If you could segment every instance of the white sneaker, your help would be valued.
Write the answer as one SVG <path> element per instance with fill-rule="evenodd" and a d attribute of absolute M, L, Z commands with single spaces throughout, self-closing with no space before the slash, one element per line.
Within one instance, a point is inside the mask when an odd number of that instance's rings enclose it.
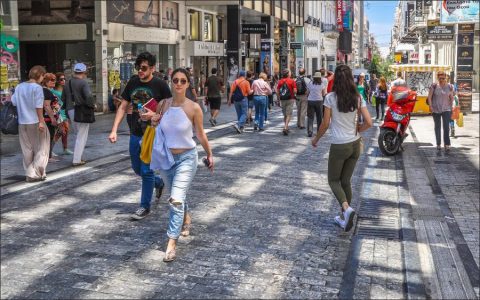
<path fill-rule="evenodd" d="M 57 157 L 60 156 L 52 151 L 52 157 Z"/>
<path fill-rule="evenodd" d="M 336 216 L 334 219 L 335 223 L 343 229 L 345 228 L 345 221 L 340 218 L 340 216 Z"/>
<path fill-rule="evenodd" d="M 353 226 L 353 222 L 355 214 L 355 210 L 350 207 L 344 212 L 345 227 L 344 229 L 347 233 Z"/>

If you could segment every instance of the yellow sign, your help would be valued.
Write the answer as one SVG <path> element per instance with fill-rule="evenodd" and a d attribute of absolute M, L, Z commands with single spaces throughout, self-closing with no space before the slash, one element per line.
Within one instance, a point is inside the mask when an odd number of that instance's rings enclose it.
<path fill-rule="evenodd" d="M 401 63 L 402 59 L 402 53 L 395 53 L 394 56 L 394 61 L 397 63 Z"/>
<path fill-rule="evenodd" d="M 108 79 L 109 87 L 113 88 L 120 89 L 121 82 L 120 79 L 120 72 L 117 70 L 110 70 L 108 75 Z"/>

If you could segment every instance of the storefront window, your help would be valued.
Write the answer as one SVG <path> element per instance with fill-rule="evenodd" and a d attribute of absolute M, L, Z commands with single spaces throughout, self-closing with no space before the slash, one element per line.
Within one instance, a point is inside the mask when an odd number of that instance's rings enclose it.
<path fill-rule="evenodd" d="M 213 15 L 207 14 L 205 14 L 204 17 L 204 41 L 213 41 Z"/>
<path fill-rule="evenodd" d="M 200 40 L 199 30 L 200 28 L 200 13 L 197 11 L 195 11 L 190 13 L 190 40 Z"/>

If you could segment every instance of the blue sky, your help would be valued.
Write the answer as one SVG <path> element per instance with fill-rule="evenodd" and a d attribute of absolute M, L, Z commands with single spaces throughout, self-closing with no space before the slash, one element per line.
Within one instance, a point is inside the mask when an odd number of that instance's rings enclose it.
<path fill-rule="evenodd" d="M 389 46 L 391 29 L 393 25 L 394 19 L 394 12 L 398 2 L 397 0 L 387 0 L 385 1 L 365 1 L 365 6 L 364 11 L 368 18 L 370 25 L 370 32 L 374 35 L 379 46 L 383 53 Z"/>

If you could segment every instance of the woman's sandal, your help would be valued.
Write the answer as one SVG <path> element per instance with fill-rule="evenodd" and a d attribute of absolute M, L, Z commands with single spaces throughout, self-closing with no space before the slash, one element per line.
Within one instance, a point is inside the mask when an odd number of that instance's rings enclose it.
<path fill-rule="evenodd" d="M 171 250 L 167 252 L 166 253 L 164 259 L 163 257 L 163 262 L 170 262 L 176 259 L 176 250 L 174 249 L 172 250 Z"/>
<path fill-rule="evenodd" d="M 188 236 L 189 236 L 191 227 L 191 223 L 186 223 L 182 225 L 181 235 L 185 237 Z"/>

